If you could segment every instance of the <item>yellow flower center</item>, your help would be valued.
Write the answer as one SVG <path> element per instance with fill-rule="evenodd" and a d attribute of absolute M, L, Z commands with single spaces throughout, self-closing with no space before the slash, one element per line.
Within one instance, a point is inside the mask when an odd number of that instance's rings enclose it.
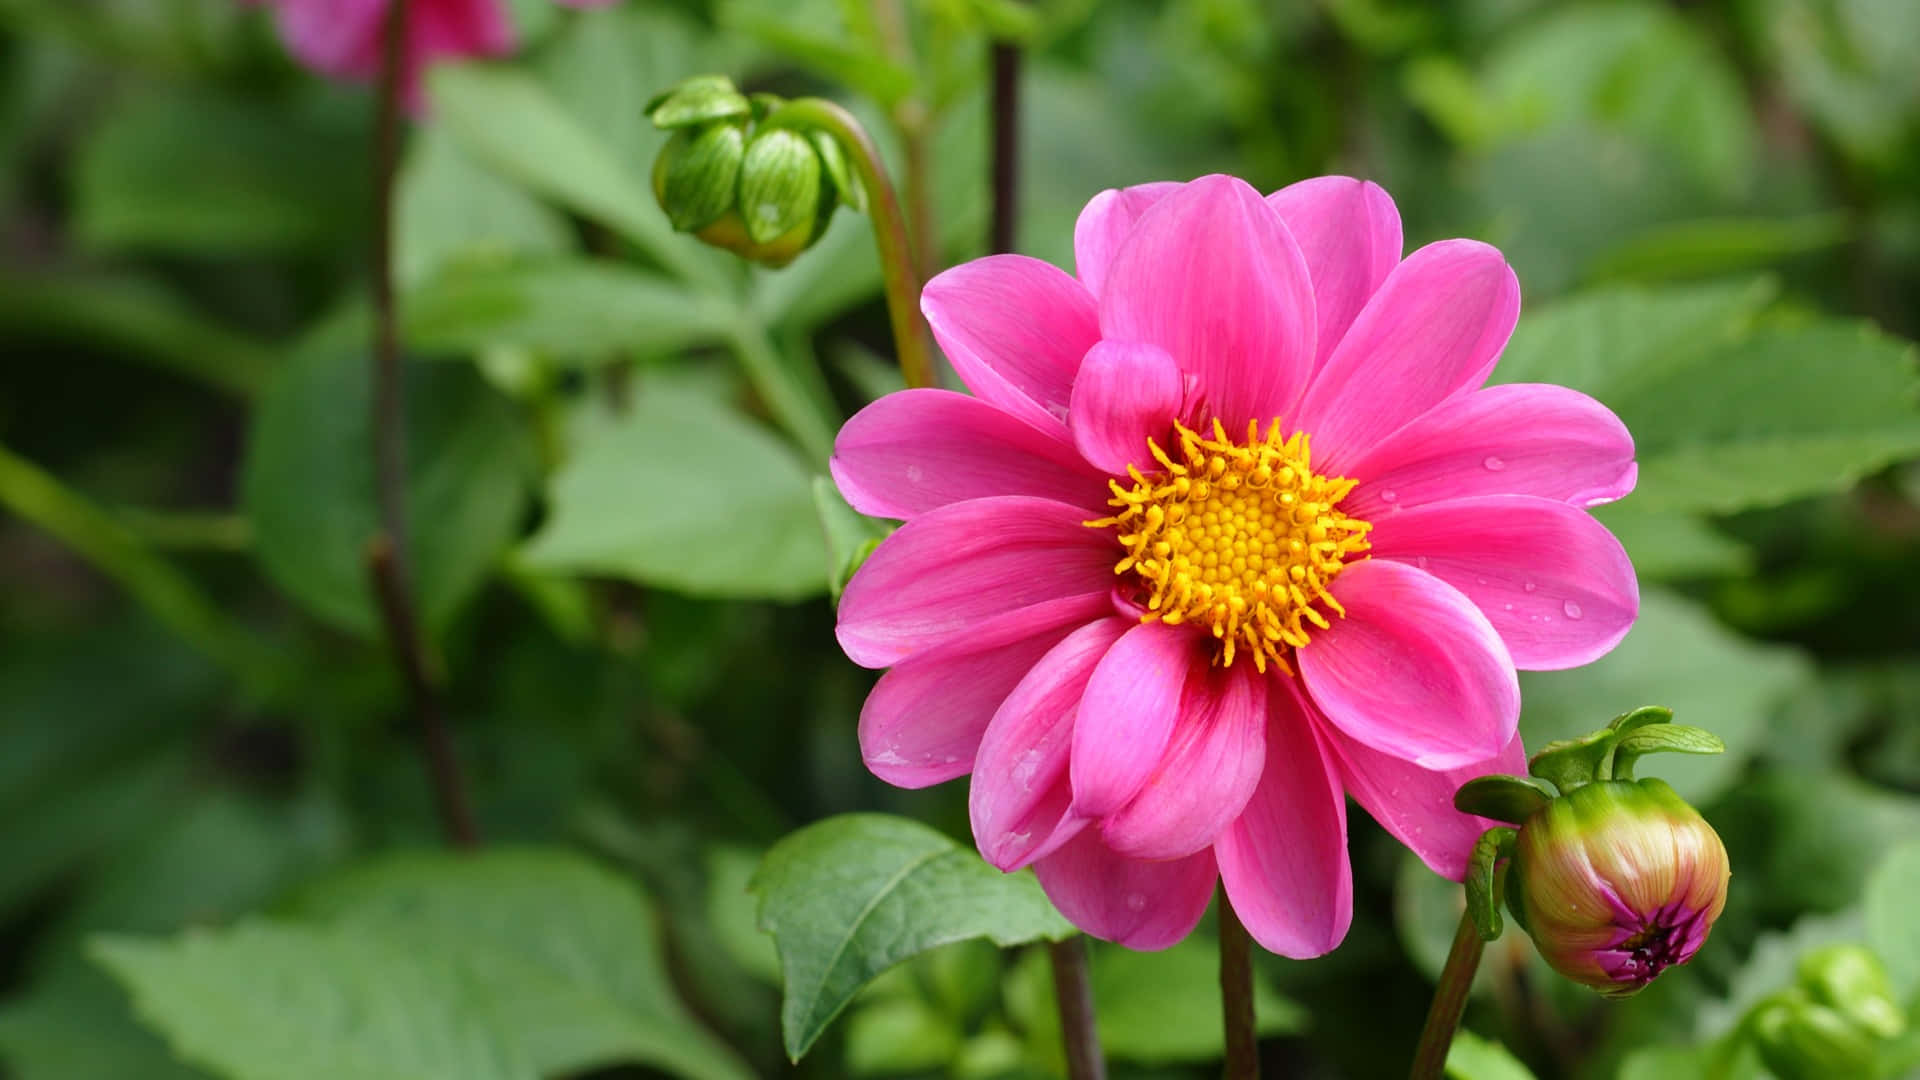
<path fill-rule="evenodd" d="M 1126 553 L 1115 573 L 1135 575 L 1145 596 L 1143 621 L 1204 626 L 1220 643 L 1219 664 L 1231 665 L 1237 655 L 1249 654 L 1262 673 L 1270 662 L 1292 674 L 1285 652 L 1308 644 L 1310 627 L 1329 628 L 1325 610 L 1345 615 L 1327 588 L 1349 558 L 1367 552 L 1370 525 L 1335 509 L 1357 481 L 1316 475 L 1310 467 L 1308 436 L 1298 432 L 1283 440 L 1276 421 L 1262 438 L 1257 421 L 1249 421 L 1245 444 L 1230 441 L 1223 425 L 1215 419 L 1211 439 L 1176 423 L 1176 457 L 1148 439 L 1155 467 L 1150 473 L 1129 465 L 1130 486 L 1110 480 L 1116 515 L 1086 524 L 1114 528 Z"/>

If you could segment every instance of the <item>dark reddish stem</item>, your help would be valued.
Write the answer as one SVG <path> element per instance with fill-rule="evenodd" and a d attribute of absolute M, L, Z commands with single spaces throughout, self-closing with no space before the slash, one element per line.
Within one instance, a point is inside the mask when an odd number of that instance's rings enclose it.
<path fill-rule="evenodd" d="M 372 355 L 372 424 L 375 447 L 375 482 L 380 528 L 367 550 L 368 572 L 382 619 L 421 729 L 426 761 L 443 830 L 450 844 L 467 849 L 478 845 L 479 837 L 452 738 L 442 712 L 413 597 L 413 576 L 409 558 L 406 500 L 405 402 L 400 360 L 397 305 L 392 270 L 393 203 L 400 139 L 400 112 L 410 0 L 390 0 L 384 27 L 382 63 L 378 81 L 374 161 L 375 216 L 372 233 L 373 350 Z"/>
<path fill-rule="evenodd" d="M 1257 1080 L 1260 1074 L 1252 970 L 1252 940 L 1233 908 L 1223 886 L 1218 890 L 1220 931 L 1219 936 L 1220 961 L 1219 976 L 1222 997 L 1225 1038 L 1225 1077 L 1229 1080 Z"/>
<path fill-rule="evenodd" d="M 1103 1055 L 1099 1042 L 1084 939 L 1077 935 L 1064 941 L 1047 943 L 1070 1080 L 1105 1080 L 1106 1072 Z"/>
<path fill-rule="evenodd" d="M 1015 44 L 996 41 L 992 47 L 992 208 L 990 246 L 993 253 L 1013 252 L 1016 243 L 1018 211 L 1018 182 L 1019 103 L 1021 51 Z"/>

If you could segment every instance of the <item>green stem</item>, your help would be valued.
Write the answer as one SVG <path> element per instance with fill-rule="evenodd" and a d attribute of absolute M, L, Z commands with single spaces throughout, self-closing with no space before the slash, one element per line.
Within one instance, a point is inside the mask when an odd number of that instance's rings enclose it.
<path fill-rule="evenodd" d="M 934 386 L 934 370 L 924 327 L 917 306 L 921 284 L 908 227 L 900 202 L 875 144 L 857 119 L 838 104 L 822 98 L 810 97 L 791 100 L 768 117 L 768 123 L 808 127 L 832 134 L 847 151 L 867 196 L 880 260 L 890 321 L 902 374 L 908 387 Z"/>
<path fill-rule="evenodd" d="M 1411 1080 L 1440 1080 L 1453 1038 L 1465 1009 L 1484 946 L 1470 913 L 1463 913 L 1431 1003 L 1409 1075 Z"/>
<path fill-rule="evenodd" d="M 1049 942 L 1047 946 L 1068 1069 L 1069 1080 L 1105 1080 L 1106 1068 L 1099 1040 L 1084 939 L 1079 934 L 1062 941 Z"/>
<path fill-rule="evenodd" d="M 1229 1080 L 1258 1080 L 1260 1069 L 1253 986 L 1251 937 L 1238 917 L 1222 884 L 1218 891 L 1220 931 L 1219 937 L 1220 963 L 1219 973 L 1225 1030 L 1225 1077 Z"/>

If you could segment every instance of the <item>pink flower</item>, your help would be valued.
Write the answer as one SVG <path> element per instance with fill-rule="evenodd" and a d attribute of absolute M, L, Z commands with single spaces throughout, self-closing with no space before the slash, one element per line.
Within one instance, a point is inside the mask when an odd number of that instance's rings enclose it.
<path fill-rule="evenodd" d="M 887 671 L 863 707 L 859 733 L 867 765 L 889 783 L 917 788 L 972 773 L 971 819 L 981 854 L 1003 870 L 1032 864 L 1057 907 L 1089 934 L 1147 950 L 1178 942 L 1202 916 L 1217 877 L 1255 938 L 1276 954 L 1318 956 L 1342 941 L 1352 915 L 1345 793 L 1440 873 L 1458 880 L 1484 821 L 1452 810 L 1454 788 L 1484 772 L 1523 773 L 1515 668 L 1559 669 L 1593 661 L 1621 640 L 1638 612 L 1637 580 L 1621 545 L 1584 510 L 1628 493 L 1636 477 L 1631 437 L 1605 406 L 1563 387 L 1521 384 L 1482 389 L 1518 317 L 1518 282 L 1496 249 L 1467 239 L 1433 243 L 1404 259 L 1397 209 L 1377 185 L 1337 176 L 1303 181 L 1263 199 L 1240 179 L 1212 177 L 1101 193 L 1084 210 L 1075 229 L 1076 278 L 1034 259 L 1004 254 L 955 267 L 927 284 L 922 306 L 948 358 L 976 396 L 926 389 L 891 394 L 864 409 L 840 431 L 831 470 L 852 506 L 906 523 L 873 553 L 845 590 L 836 634 L 852 660 Z"/>
<path fill-rule="evenodd" d="M 307 67 L 331 77 L 366 81 L 376 77 L 382 58 L 382 35 L 390 0 L 242 0 L 274 9 L 281 36 L 294 56 Z M 503 0 L 411 0 L 404 56 L 403 87 L 410 109 L 419 105 L 419 77 L 437 60 L 505 55 L 514 48 L 514 30 Z M 614 0 L 555 0 L 572 7 L 604 6 Z"/>

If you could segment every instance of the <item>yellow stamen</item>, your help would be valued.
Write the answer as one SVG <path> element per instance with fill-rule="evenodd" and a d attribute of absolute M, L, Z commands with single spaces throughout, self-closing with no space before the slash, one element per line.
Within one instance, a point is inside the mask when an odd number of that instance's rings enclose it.
<path fill-rule="evenodd" d="M 1148 439 L 1150 472 L 1129 465 L 1131 485 L 1110 481 L 1116 515 L 1085 523 L 1091 527 L 1112 528 L 1125 553 L 1114 572 L 1134 575 L 1141 586 L 1145 622 L 1184 623 L 1203 629 L 1218 642 L 1218 663 L 1225 667 L 1247 655 L 1262 673 L 1270 662 L 1291 675 L 1286 653 L 1309 642 L 1309 629 L 1330 627 L 1326 613 L 1345 615 L 1327 588 L 1350 556 L 1366 557 L 1370 524 L 1339 512 L 1336 505 L 1354 488 L 1355 480 L 1317 475 L 1311 470 L 1308 436 L 1299 432 L 1283 439 L 1276 422 L 1262 438 L 1257 422 L 1249 422 L 1244 446 L 1231 441 L 1217 418 L 1208 437 L 1176 423 L 1176 446 L 1165 449 Z"/>

